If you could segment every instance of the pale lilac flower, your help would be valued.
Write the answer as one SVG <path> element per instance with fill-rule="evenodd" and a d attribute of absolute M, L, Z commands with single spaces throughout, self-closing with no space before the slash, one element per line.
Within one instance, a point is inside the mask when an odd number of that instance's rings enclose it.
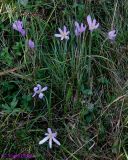
<path fill-rule="evenodd" d="M 23 22 L 19 20 L 17 21 L 15 21 L 12 26 L 14 30 L 16 30 L 22 34 L 22 36 L 25 36 L 26 34 L 25 30 L 23 28 Z"/>
<path fill-rule="evenodd" d="M 116 31 L 117 30 L 113 30 L 109 32 L 108 33 L 108 39 L 112 40 L 113 41 L 114 41 L 116 36 L 117 36 Z"/>
<path fill-rule="evenodd" d="M 75 35 L 78 36 L 86 30 L 86 24 L 84 27 L 83 23 L 79 24 L 78 22 L 75 22 Z"/>
<path fill-rule="evenodd" d="M 55 132 L 56 133 L 52 133 L 51 128 L 48 128 L 47 131 L 49 133 L 45 133 L 45 135 L 46 137 L 42 140 L 39 142 L 39 145 L 44 143 L 49 140 L 49 147 L 52 148 L 52 141 L 53 141 L 58 145 L 60 146 L 60 142 L 56 139 L 57 133 Z"/>
<path fill-rule="evenodd" d="M 94 19 L 92 20 L 90 15 L 87 16 L 87 20 L 89 27 L 89 29 L 91 32 L 99 27 L 99 23 L 96 24 L 96 19 Z"/>
<path fill-rule="evenodd" d="M 61 38 L 61 40 L 66 39 L 68 40 L 69 38 L 69 36 L 68 36 L 70 32 L 68 30 L 67 32 L 67 27 L 65 26 L 64 25 L 63 30 L 60 28 L 58 28 L 58 29 L 60 33 L 61 34 L 56 34 L 53 36 Z"/>
<path fill-rule="evenodd" d="M 34 42 L 30 39 L 29 38 L 28 43 L 29 48 L 34 49 L 35 47 L 35 46 Z"/>
<path fill-rule="evenodd" d="M 36 87 L 34 87 L 33 91 L 34 89 L 34 93 L 32 97 L 34 97 L 38 94 L 40 99 L 42 99 L 44 96 L 43 92 L 47 90 L 48 88 L 46 85 L 43 89 L 42 86 L 39 84 L 38 83 Z"/>

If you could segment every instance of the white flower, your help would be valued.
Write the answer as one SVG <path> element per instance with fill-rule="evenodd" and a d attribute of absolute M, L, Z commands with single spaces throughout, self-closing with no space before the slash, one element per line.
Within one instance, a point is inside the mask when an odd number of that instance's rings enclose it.
<path fill-rule="evenodd" d="M 111 30 L 113 31 L 108 32 L 108 38 L 111 40 L 115 40 L 115 38 L 117 34 L 116 35 L 116 30 Z"/>
<path fill-rule="evenodd" d="M 68 36 L 70 32 L 68 31 L 67 30 L 66 25 L 65 27 L 64 25 L 63 30 L 60 28 L 57 29 L 59 30 L 60 34 L 56 34 L 53 36 L 58 37 L 60 37 L 62 39 L 60 40 L 67 39 L 68 41 L 69 37 L 70 36 Z"/>
<path fill-rule="evenodd" d="M 97 29 L 99 27 L 99 23 L 96 24 L 96 19 L 94 19 L 92 20 L 90 15 L 87 16 L 87 21 L 89 26 L 89 30 L 92 31 L 95 29 Z"/>
<path fill-rule="evenodd" d="M 56 139 L 57 133 L 55 132 L 56 133 L 52 133 L 51 128 L 49 128 L 47 129 L 48 133 L 45 133 L 45 135 L 46 137 L 42 140 L 39 142 L 39 145 L 44 143 L 49 140 L 49 147 L 52 148 L 52 141 L 53 141 L 58 145 L 60 145 L 60 142 Z"/>
<path fill-rule="evenodd" d="M 39 93 L 39 98 L 42 99 L 44 95 L 42 92 L 46 91 L 48 88 L 46 85 L 43 89 L 42 86 L 39 84 L 38 83 L 36 87 L 34 87 L 33 91 L 34 89 L 34 93 L 32 97 L 35 97 L 37 93 L 38 95 Z"/>

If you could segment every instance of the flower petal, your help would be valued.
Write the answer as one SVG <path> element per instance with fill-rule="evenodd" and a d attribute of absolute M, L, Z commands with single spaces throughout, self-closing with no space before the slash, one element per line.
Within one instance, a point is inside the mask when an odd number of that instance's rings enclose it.
<path fill-rule="evenodd" d="M 22 29 L 23 28 L 23 24 L 22 21 L 19 20 L 14 22 L 12 27 L 14 27 L 12 28 L 18 31 Z"/>
<path fill-rule="evenodd" d="M 42 99 L 44 95 L 43 93 L 40 93 L 39 96 L 40 99 Z"/>
<path fill-rule="evenodd" d="M 96 30 L 99 26 L 99 23 L 98 22 L 96 26 L 95 24 L 95 28 Z"/>
<path fill-rule="evenodd" d="M 39 142 L 39 145 L 44 143 L 50 138 L 48 136 L 46 137 L 42 140 Z"/>
<path fill-rule="evenodd" d="M 111 31 L 107 34 L 111 35 L 115 34 L 116 31 L 114 30 Z"/>
<path fill-rule="evenodd" d="M 64 36 L 61 36 L 61 40 L 65 39 L 64 38 Z"/>
<path fill-rule="evenodd" d="M 53 141 L 58 145 L 60 145 L 60 143 L 57 139 L 53 137 Z"/>
<path fill-rule="evenodd" d="M 52 138 L 50 138 L 49 141 L 49 147 L 52 148 Z"/>
<path fill-rule="evenodd" d="M 67 32 L 67 28 L 64 24 L 63 30 L 65 34 Z"/>
<path fill-rule="evenodd" d="M 111 40 L 115 40 L 115 38 L 117 34 L 116 35 L 116 30 L 111 30 L 113 31 L 108 32 L 108 38 Z"/>
<path fill-rule="evenodd" d="M 52 134 L 52 132 L 51 128 L 48 128 L 47 130 L 49 134 Z"/>
<path fill-rule="evenodd" d="M 43 87 L 41 91 L 43 92 L 47 90 L 48 88 L 46 85 L 44 88 Z"/>
<path fill-rule="evenodd" d="M 64 38 L 68 40 L 69 38 L 69 36 L 64 36 L 66 37 Z"/>
<path fill-rule="evenodd" d="M 41 90 L 42 86 L 39 84 L 37 84 L 38 89 Z"/>
<path fill-rule="evenodd" d="M 16 24 L 14 22 L 12 26 L 12 27 L 14 30 L 18 30 L 18 28 Z"/>
<path fill-rule="evenodd" d="M 35 47 L 35 46 L 34 42 L 30 39 L 29 38 L 28 43 L 29 48 L 34 49 Z"/>
<path fill-rule="evenodd" d="M 45 136 L 48 136 L 50 134 L 46 133 L 45 132 Z"/>
<path fill-rule="evenodd" d="M 60 34 L 54 34 L 55 37 L 62 37 L 62 35 Z"/>
<path fill-rule="evenodd" d="M 82 22 L 81 24 L 81 28 L 84 28 L 84 24 Z"/>
<path fill-rule="evenodd" d="M 26 32 L 23 28 L 22 30 L 19 30 L 19 31 L 22 35 L 23 36 L 27 35 L 26 34 Z"/>
<path fill-rule="evenodd" d="M 92 20 L 90 15 L 88 15 L 87 18 L 87 20 L 89 27 L 92 25 Z"/>
<path fill-rule="evenodd" d="M 34 90 L 35 93 L 38 89 L 38 87 L 34 87 L 33 91 Z"/>
<path fill-rule="evenodd" d="M 75 29 L 75 35 L 78 36 L 79 34 L 79 33 L 78 29 Z"/>
<path fill-rule="evenodd" d="M 75 26 L 78 28 L 79 28 L 79 24 L 76 20 L 75 22 Z"/>
<path fill-rule="evenodd" d="M 96 24 L 96 19 L 93 19 L 92 25 L 95 26 Z"/>
<path fill-rule="evenodd" d="M 62 36 L 63 34 L 63 32 L 61 28 L 58 28 L 59 31 Z"/>
<path fill-rule="evenodd" d="M 82 22 L 81 25 L 81 32 L 84 32 L 86 29 L 86 25 L 84 26 Z"/>
<path fill-rule="evenodd" d="M 71 32 L 69 31 L 67 31 L 66 34 L 67 35 Z"/>
<path fill-rule="evenodd" d="M 31 96 L 34 97 L 36 96 L 36 93 L 35 93 Z"/>
<path fill-rule="evenodd" d="M 52 132 L 52 137 L 56 137 L 57 136 L 57 132 L 53 133 Z"/>

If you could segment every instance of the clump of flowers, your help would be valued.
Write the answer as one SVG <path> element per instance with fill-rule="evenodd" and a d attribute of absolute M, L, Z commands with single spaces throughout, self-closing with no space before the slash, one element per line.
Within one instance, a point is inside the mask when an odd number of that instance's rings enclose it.
<path fill-rule="evenodd" d="M 38 93 L 38 96 L 41 100 L 44 96 L 43 92 L 47 90 L 49 88 L 46 86 L 42 88 L 43 87 L 39 84 L 38 83 L 36 87 L 34 87 L 33 91 L 34 89 L 34 93 L 32 97 L 35 97 Z"/>
<path fill-rule="evenodd" d="M 91 32 L 99 27 L 99 23 L 96 23 L 96 19 L 93 19 L 93 21 L 90 15 L 87 16 L 87 20 L 89 27 L 89 29 Z"/>
<path fill-rule="evenodd" d="M 64 25 L 63 30 L 60 28 L 58 28 L 58 29 L 60 33 L 61 34 L 56 34 L 53 36 L 61 38 L 61 40 L 65 40 L 64 39 L 68 40 L 69 38 L 69 33 L 71 32 L 67 31 L 67 27 L 65 26 Z"/>
<path fill-rule="evenodd" d="M 49 133 L 45 133 L 45 135 L 46 137 L 42 140 L 39 142 L 39 146 L 40 145 L 44 143 L 49 140 L 49 147 L 52 148 L 52 141 L 53 141 L 58 145 L 60 146 L 60 142 L 56 139 L 57 133 L 56 132 L 54 133 L 53 134 L 51 128 L 48 128 L 47 131 Z"/>
<path fill-rule="evenodd" d="M 26 32 L 23 28 L 23 22 L 19 20 L 18 20 L 14 22 L 12 26 L 14 30 L 15 30 L 21 33 L 22 36 L 25 36 L 26 34 Z"/>
<path fill-rule="evenodd" d="M 116 32 L 116 30 L 111 30 L 113 31 L 109 31 L 108 34 L 108 39 L 112 40 L 113 41 L 114 41 L 117 35 Z"/>
<path fill-rule="evenodd" d="M 83 23 L 79 24 L 76 20 L 75 25 L 75 35 L 78 36 L 86 30 L 86 25 L 85 27 Z"/>
<path fill-rule="evenodd" d="M 35 44 L 30 38 L 28 41 L 28 47 L 32 49 L 36 48 L 35 47 Z"/>
<path fill-rule="evenodd" d="M 60 142 L 56 139 L 57 135 L 57 132 L 52 132 L 51 128 L 48 128 L 47 131 L 47 133 L 45 133 L 45 137 L 40 141 L 39 142 L 39 146 L 47 141 L 49 141 L 49 147 L 52 148 L 52 143 L 54 142 L 58 145 L 60 146 L 61 145 Z M 32 97 L 35 97 L 37 94 L 39 99 L 43 99 L 44 95 L 44 93 L 48 88 L 47 86 L 43 87 L 39 84 L 37 84 L 33 89 L 34 93 L 33 93 Z M 67 41 L 69 38 L 70 31 L 68 31 L 66 26 L 63 26 L 63 29 L 59 28 L 58 27 L 59 33 L 54 35 L 56 37 L 60 38 L 62 40 L 66 39 Z M 15 30 L 21 33 L 22 36 L 25 36 L 26 34 L 26 32 L 24 28 L 23 27 L 23 22 L 19 20 L 18 20 L 14 22 L 12 26 L 14 30 Z M 87 16 L 87 22 L 89 27 L 90 33 L 99 27 L 99 23 L 97 23 L 96 19 L 92 19 L 90 15 Z M 86 25 L 85 25 L 82 23 L 79 24 L 76 20 L 75 25 L 75 34 L 76 36 L 80 36 L 86 29 Z M 116 35 L 117 35 L 115 30 L 111 30 L 113 31 L 108 32 L 108 39 L 113 40 L 115 40 Z M 30 38 L 27 42 L 28 47 L 32 49 L 36 48 L 35 47 L 35 43 Z M 93 110 L 93 106 L 91 103 L 88 109 Z"/>

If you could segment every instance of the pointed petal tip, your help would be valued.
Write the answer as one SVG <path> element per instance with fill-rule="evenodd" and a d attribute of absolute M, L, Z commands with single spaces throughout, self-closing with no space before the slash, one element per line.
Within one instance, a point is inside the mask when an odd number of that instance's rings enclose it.
<path fill-rule="evenodd" d="M 55 37 L 62 37 L 62 35 L 60 34 L 54 34 Z"/>
<path fill-rule="evenodd" d="M 48 133 L 50 133 L 51 135 L 52 131 L 51 128 L 47 128 Z"/>
<path fill-rule="evenodd" d="M 92 20 L 90 15 L 88 15 L 87 18 L 88 25 L 91 26 L 92 24 Z"/>
<path fill-rule="evenodd" d="M 40 99 L 43 99 L 44 95 L 43 93 L 40 93 L 39 96 Z"/>
<path fill-rule="evenodd" d="M 60 146 L 61 145 L 59 141 L 55 138 L 53 138 L 53 140 L 56 144 Z"/>
<path fill-rule="evenodd" d="M 43 92 L 47 90 L 48 88 L 46 85 L 41 91 Z"/>
<path fill-rule="evenodd" d="M 49 141 L 49 146 L 51 150 L 52 147 L 52 138 L 50 138 Z"/>
<path fill-rule="evenodd" d="M 39 141 L 39 145 L 40 145 L 46 142 L 49 138 L 47 135 L 43 140 Z"/>

